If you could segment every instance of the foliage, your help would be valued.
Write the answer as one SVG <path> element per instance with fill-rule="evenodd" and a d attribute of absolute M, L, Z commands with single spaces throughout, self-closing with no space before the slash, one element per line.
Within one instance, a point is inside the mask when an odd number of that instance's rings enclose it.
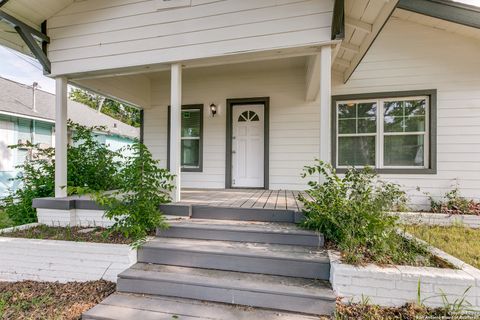
<path fill-rule="evenodd" d="M 120 152 L 112 151 L 104 144 L 95 139 L 95 132 L 100 131 L 104 131 L 104 127 L 97 126 L 93 127 L 86 127 L 69 121 L 68 125 L 72 133 L 72 144 L 68 146 L 67 154 L 68 170 L 67 176 L 69 187 L 87 187 L 92 190 L 112 190 L 118 188 L 120 183 L 118 172 L 122 165 Z"/>
<path fill-rule="evenodd" d="M 75 88 L 70 91 L 69 96 L 71 100 L 84 104 L 88 106 L 93 109 L 98 110 L 101 106 L 101 112 L 111 117 L 127 124 L 131 125 L 135 127 L 140 127 L 140 113 L 139 109 L 129 105 L 110 99 L 101 96 L 91 92 L 77 88 Z"/>
<path fill-rule="evenodd" d="M 73 187 L 84 187 L 94 190 L 109 190 L 118 187 L 118 171 L 121 165 L 119 153 L 109 150 L 107 146 L 95 140 L 94 131 L 101 131 L 103 127 L 87 127 L 69 122 L 69 128 L 75 131 L 72 138 L 73 144 L 68 145 L 67 152 L 68 169 L 67 182 L 69 189 Z M 21 186 L 3 199 L 4 210 L 15 225 L 30 223 L 36 221 L 36 212 L 32 205 L 33 199 L 37 198 L 54 196 L 54 173 L 55 169 L 54 156 L 55 148 L 42 148 L 38 145 L 28 143 L 10 146 L 11 149 L 20 148 L 29 150 L 29 155 L 23 164 L 18 166 L 20 173 L 15 179 L 20 181 Z"/>
<path fill-rule="evenodd" d="M 119 176 L 121 182 L 119 189 L 112 193 L 98 193 L 94 195 L 98 203 L 106 207 L 105 216 L 115 221 L 112 230 L 117 231 L 134 240 L 133 246 L 137 247 L 145 241 L 147 235 L 156 228 L 165 228 L 168 226 L 164 220 L 163 216 L 159 209 L 159 205 L 170 201 L 170 193 L 174 187 L 172 183 L 174 177 L 168 170 L 159 168 L 158 161 L 153 159 L 152 155 L 146 147 L 138 141 L 127 147 L 132 156 L 127 157 L 125 165 Z"/>
<path fill-rule="evenodd" d="M 13 223 L 6 212 L 2 209 L 0 207 L 0 229 L 7 228 L 13 226 Z"/>
<path fill-rule="evenodd" d="M 435 200 L 431 195 L 427 194 L 429 196 L 431 208 L 432 212 L 438 213 L 455 214 L 467 214 L 480 215 L 480 202 L 476 202 L 472 200 L 467 199 L 462 196 L 457 184 L 453 189 L 449 191 L 439 200 Z"/>
<path fill-rule="evenodd" d="M 480 229 L 475 229 L 462 226 L 438 226 L 418 225 L 404 226 L 407 232 L 450 254 L 475 267 L 480 269 Z"/>
<path fill-rule="evenodd" d="M 311 199 L 300 196 L 300 200 L 304 205 L 305 220 L 301 223 L 305 228 L 312 229 L 320 232 L 342 252 L 347 263 L 360 263 L 370 261 L 385 264 L 395 263 L 417 265 L 417 264 L 428 265 L 432 264 L 425 249 L 415 242 L 406 240 L 397 233 L 397 217 L 387 213 L 394 207 L 402 205 L 406 198 L 405 193 L 395 184 L 379 181 L 375 173 L 369 168 L 347 170 L 344 177 L 340 177 L 330 165 L 320 161 L 316 165 L 305 167 L 302 178 L 314 175 L 316 179 L 308 182 L 309 188 L 307 192 Z M 319 182 L 316 173 L 320 175 L 321 182 Z"/>

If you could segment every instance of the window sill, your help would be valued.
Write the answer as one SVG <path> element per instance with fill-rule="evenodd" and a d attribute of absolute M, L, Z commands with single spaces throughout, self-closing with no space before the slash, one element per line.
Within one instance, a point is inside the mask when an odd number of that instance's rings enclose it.
<path fill-rule="evenodd" d="M 401 169 L 387 168 L 380 169 L 374 168 L 374 171 L 379 174 L 432 174 L 437 174 L 437 169 L 427 168 L 416 169 L 412 168 L 405 168 Z M 341 174 L 346 172 L 349 169 L 343 168 L 335 168 L 336 172 Z"/>
<path fill-rule="evenodd" d="M 181 168 L 181 172 L 201 172 L 204 170 L 201 168 Z"/>

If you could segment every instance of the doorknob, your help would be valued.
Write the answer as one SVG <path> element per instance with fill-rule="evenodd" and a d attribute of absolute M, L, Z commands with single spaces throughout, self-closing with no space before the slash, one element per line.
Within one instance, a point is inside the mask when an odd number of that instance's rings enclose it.
<path fill-rule="evenodd" d="M 232 154 L 236 154 L 236 151 L 234 150 L 232 150 Z"/>

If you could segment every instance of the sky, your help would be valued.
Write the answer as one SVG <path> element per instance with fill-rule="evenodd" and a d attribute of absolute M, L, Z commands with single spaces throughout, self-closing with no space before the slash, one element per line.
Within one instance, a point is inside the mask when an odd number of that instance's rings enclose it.
<path fill-rule="evenodd" d="M 9 79 L 25 84 L 30 85 L 34 82 L 38 82 L 41 90 L 48 91 L 46 92 L 54 93 L 55 89 L 55 84 L 54 80 L 44 76 L 41 65 L 36 60 L 32 58 L 2 46 L 0 46 L 0 76 Z M 455 1 L 477 6 L 480 6 L 480 0 L 453 0 Z"/>
<path fill-rule="evenodd" d="M 17 52 L 11 49 L 1 46 L 0 47 L 0 76 L 8 79 L 28 85 L 32 85 L 34 81 L 39 83 L 39 88 L 44 91 L 54 93 L 55 89 L 55 84 L 54 80 L 44 76 L 41 66 L 35 59 Z"/>

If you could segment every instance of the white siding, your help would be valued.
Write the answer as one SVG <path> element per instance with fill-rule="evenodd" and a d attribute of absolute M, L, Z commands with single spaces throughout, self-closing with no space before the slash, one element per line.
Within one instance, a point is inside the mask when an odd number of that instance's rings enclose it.
<path fill-rule="evenodd" d="M 463 37 L 441 30 L 393 18 L 387 24 L 347 84 L 342 84 L 339 78 L 333 83 L 333 94 L 345 94 L 426 89 L 437 89 L 437 126 L 437 160 L 438 173 L 434 175 L 382 175 L 387 178 L 400 184 L 412 194 L 412 202 L 425 205 L 429 203 L 422 192 L 428 192 L 435 196 L 439 196 L 450 190 L 457 179 L 462 192 L 465 196 L 480 199 L 480 63 L 480 42 L 472 38 Z M 421 193 L 415 190 L 417 186 L 421 188 Z"/>
<path fill-rule="evenodd" d="M 162 1 L 115 0 L 111 1 L 87 0 L 75 2 L 48 20 L 48 34 L 52 40 L 49 46 L 49 57 L 52 63 L 52 75 L 76 73 L 172 62 L 240 53 L 306 46 L 330 42 L 330 27 L 334 0 L 222 0 L 216 1 L 192 0 L 190 5 L 167 9 L 162 8 Z"/>
<path fill-rule="evenodd" d="M 281 61 L 270 68 L 261 67 L 263 63 L 245 64 L 184 71 L 183 104 L 204 104 L 204 136 L 203 173 L 182 172 L 182 187 L 217 188 L 225 188 L 226 98 L 270 97 L 270 189 L 303 189 L 307 184 L 299 177 L 303 166 L 318 158 L 319 146 L 319 104 L 314 102 L 305 102 L 305 71 L 302 59 L 300 64 L 283 67 Z M 169 96 L 169 81 L 166 77 L 152 81 L 152 96 L 153 108 L 145 111 L 145 142 L 156 157 L 166 164 L 167 154 L 167 108 Z M 212 102 L 219 105 L 219 112 L 213 119 L 210 115 L 208 107 Z"/>

